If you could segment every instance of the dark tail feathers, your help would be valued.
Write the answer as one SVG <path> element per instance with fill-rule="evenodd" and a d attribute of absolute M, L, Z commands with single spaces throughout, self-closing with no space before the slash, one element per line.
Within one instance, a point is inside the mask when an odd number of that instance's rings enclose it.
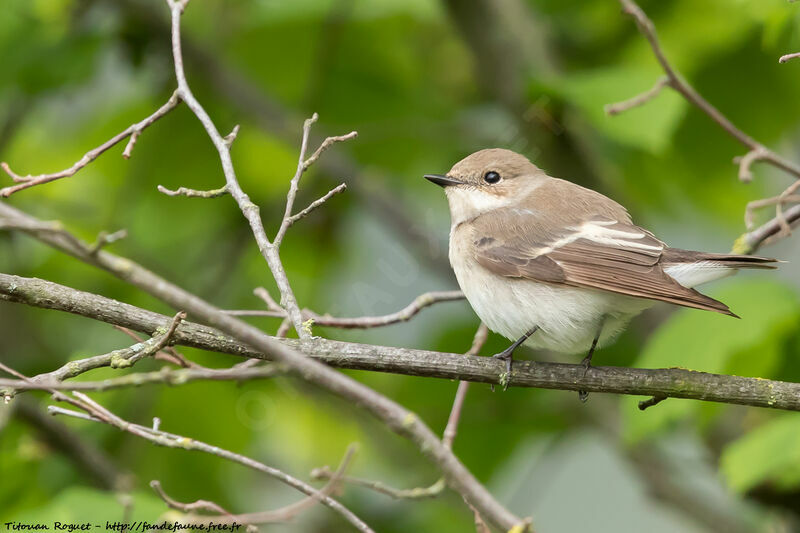
<path fill-rule="evenodd" d="M 705 261 L 714 261 L 724 263 L 732 268 L 747 268 L 774 269 L 778 267 L 771 263 L 779 263 L 783 261 L 772 258 L 748 255 L 724 254 L 710 253 L 693 251 L 671 248 L 667 248 L 662 257 L 662 262 L 666 264 L 673 263 L 687 263 Z"/>

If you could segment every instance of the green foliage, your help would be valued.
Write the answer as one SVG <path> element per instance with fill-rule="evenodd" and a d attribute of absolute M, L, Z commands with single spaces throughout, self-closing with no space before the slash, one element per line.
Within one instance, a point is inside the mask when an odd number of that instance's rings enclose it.
<path fill-rule="evenodd" d="M 785 488 L 796 487 L 800 482 L 800 420 L 797 416 L 783 415 L 755 428 L 745 435 L 729 444 L 725 449 L 720 459 L 720 468 L 728 483 L 735 491 L 744 492 L 762 483 L 772 482 Z"/>
<path fill-rule="evenodd" d="M 800 299 L 795 291 L 783 284 L 772 281 L 745 279 L 716 292 L 714 296 L 726 303 L 741 316 L 740 320 L 718 314 L 689 310 L 675 312 L 650 338 L 634 366 L 646 368 L 677 367 L 706 372 L 765 377 L 772 377 L 783 353 L 783 347 L 790 335 L 795 334 L 800 316 Z M 620 403 L 626 423 L 626 438 L 630 443 L 644 438 L 655 439 L 673 423 L 716 412 L 718 406 L 709 406 L 697 401 L 669 400 L 643 414 L 635 408 L 638 398 L 630 397 Z"/>
<path fill-rule="evenodd" d="M 89 488 L 76 486 L 65 489 L 53 497 L 50 501 L 43 505 L 18 514 L 8 519 L 25 523 L 41 523 L 50 524 L 57 522 L 76 524 L 87 522 L 105 526 L 105 522 L 122 522 L 127 515 L 132 520 L 145 520 L 153 524 L 165 514 L 164 503 L 155 494 L 138 492 L 130 495 L 121 495 Z M 129 497 L 131 513 L 126 515 L 125 504 Z"/>
<path fill-rule="evenodd" d="M 479 35 L 459 29 L 446 2 L 349 0 L 192 0 L 184 16 L 188 81 L 221 130 L 242 126 L 232 152 L 239 179 L 273 232 L 282 214 L 285 191 L 296 166 L 303 119 L 319 111 L 313 146 L 325 135 L 359 130 L 359 139 L 333 147 L 323 159 L 350 158 L 354 170 L 327 172 L 317 165 L 303 176 L 297 204 L 301 208 L 344 180 L 350 188 L 291 229 L 280 252 L 301 306 L 345 317 L 395 312 L 423 291 L 454 288 L 454 279 L 430 267 L 426 254 L 446 267 L 447 214 L 442 192 L 423 181 L 422 173 L 442 172 L 474 149 L 503 145 L 523 152 L 552 173 L 602 191 L 627 205 L 637 221 L 677 247 L 724 251 L 743 230 L 742 213 L 747 201 L 779 193 L 788 184 L 786 177 L 758 163 L 753 184 L 738 184 L 732 158 L 746 150 L 669 88 L 641 107 L 610 118 L 602 109 L 649 89 L 662 74 L 649 47 L 615 0 L 523 1 L 524 13 L 497 32 L 486 20 Z M 715 467 L 717 452 L 726 482 L 740 494 L 764 485 L 780 492 L 800 487 L 797 415 L 671 399 L 641 413 L 634 398 L 591 397 L 585 406 L 568 392 L 512 389 L 493 393 L 486 386 L 472 385 L 454 449 L 471 470 L 518 510 L 551 522 L 604 496 L 603 509 L 635 510 L 604 477 L 608 490 L 586 502 L 549 488 L 582 485 L 587 476 L 608 475 L 587 462 L 561 470 L 582 453 L 560 443 L 596 433 L 611 409 L 621 417 L 621 433 L 592 441 L 630 468 L 612 468 L 644 500 L 650 494 L 626 453 L 689 433 L 699 439 L 693 451 Z M 88 151 L 154 111 L 174 90 L 164 0 L 6 0 L 0 22 L 0 158 L 22 175 L 66 169 Z M 110 246 L 223 308 L 262 308 L 251 289 L 261 285 L 278 294 L 242 217 L 229 198 L 202 200 L 161 196 L 155 186 L 213 189 L 223 185 L 219 161 L 202 128 L 183 105 L 143 133 L 129 161 L 116 146 L 73 177 L 13 195 L 7 202 L 47 220 L 58 220 L 90 242 L 102 230 L 127 229 L 130 237 Z M 144 388 L 93 395 L 117 414 L 142 425 L 160 416 L 163 428 L 243 453 L 304 478 L 314 467 L 337 464 L 350 441 L 361 443 L 350 473 L 405 488 L 432 484 L 438 476 L 417 450 L 351 405 L 288 378 L 235 386 L 226 382 Z M 653 17 L 667 56 L 702 94 L 746 132 L 791 158 L 798 139 L 800 63 L 777 64 L 778 55 L 800 49 L 798 8 L 781 0 L 642 0 L 642 7 Z M 749 273 L 702 290 L 730 305 L 743 319 L 681 309 L 662 322 L 663 304 L 636 320 L 619 342 L 595 355 L 597 364 L 670 367 L 799 381 L 797 239 L 761 252 L 791 261 L 778 271 Z M 297 492 L 216 457 L 162 448 L 97 424 L 69 419 L 66 426 L 135 475 L 135 516 L 150 519 L 166 511 L 146 485 L 155 478 L 178 500 L 210 499 L 236 512 L 258 511 L 297 501 Z M 119 519 L 122 511 L 115 495 L 87 488 L 87 475 L 22 420 L 0 421 L 0 519 Z M 118 349 L 134 341 L 104 324 L 58 313 L 1 303 L 0 308 L 0 360 L 28 374 L 49 371 L 68 360 Z M 0 232 L 0 271 L 47 279 L 169 314 L 174 310 L 120 281 L 16 234 Z M 474 528 L 472 514 L 454 494 L 424 502 L 400 502 L 348 486 L 341 499 L 378 531 L 465 531 Z M 314 328 L 315 333 L 339 339 L 460 352 L 467 350 L 477 321 L 465 303 L 436 305 L 408 323 L 368 332 Z M 457 383 L 375 373 L 348 373 L 400 402 L 439 432 L 445 425 Z M 480 43 L 513 39 L 519 29 L 542 36 L 554 71 L 532 63 L 521 69 L 518 104 L 499 101 L 492 90 L 507 82 L 487 67 L 513 65 L 515 57 L 481 58 Z M 422 232 L 436 236 L 440 247 L 405 240 L 363 191 L 375 188 L 408 215 Z M 270 526 L 269 531 L 340 531 L 340 518 L 318 507 L 292 524 Z M 625 515 L 611 531 L 688 529 L 645 512 L 638 522 Z M 206 366 L 228 367 L 239 359 L 187 349 L 184 355 Z M 160 367 L 161 362 L 142 361 L 133 369 L 105 369 L 87 376 L 96 379 Z M 492 335 L 482 354 L 502 351 L 507 341 Z M 252 323 L 272 333 L 279 321 L 254 317 Z M 733 514 L 743 509 L 742 497 L 728 497 Z"/>
<path fill-rule="evenodd" d="M 579 108 L 600 133 L 610 139 L 632 147 L 660 154 L 667 148 L 688 104 L 680 96 L 669 90 L 665 90 L 645 107 L 636 108 L 616 116 L 610 116 L 603 111 L 606 105 L 649 90 L 662 75 L 655 67 L 639 68 L 624 67 L 617 69 L 607 68 L 595 71 L 577 73 L 559 84 L 560 89 L 567 99 Z"/>

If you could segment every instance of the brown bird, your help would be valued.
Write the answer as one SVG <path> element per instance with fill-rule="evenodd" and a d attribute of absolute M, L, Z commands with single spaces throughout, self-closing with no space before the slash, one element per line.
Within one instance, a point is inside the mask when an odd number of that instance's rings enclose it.
<path fill-rule="evenodd" d="M 625 207 L 599 193 L 564 180 L 551 177 L 521 155 L 505 149 L 487 149 L 476 152 L 455 164 L 446 175 L 425 175 L 427 179 L 445 188 L 451 214 L 450 261 L 460 286 L 476 314 L 492 330 L 514 341 L 508 349 L 495 356 L 506 360 L 509 372 L 513 351 L 521 344 L 567 353 L 588 352 L 583 362 L 588 369 L 595 348 L 611 341 L 633 317 L 658 301 L 736 316 L 724 303 L 700 293 L 692 287 L 730 275 L 742 268 L 773 268 L 774 259 L 753 256 L 698 252 L 669 247 L 650 232 L 634 224 Z"/>

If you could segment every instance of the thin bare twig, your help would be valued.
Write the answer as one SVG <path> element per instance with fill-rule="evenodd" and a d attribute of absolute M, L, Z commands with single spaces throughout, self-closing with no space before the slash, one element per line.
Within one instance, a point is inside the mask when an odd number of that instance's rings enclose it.
<path fill-rule="evenodd" d="M 462 410 L 470 384 L 469 382 L 461 380 L 459 383 L 449 417 L 443 435 L 443 444 L 451 449 L 457 433 L 458 425 L 460 421 Z M 476 331 L 470 348 L 465 355 L 470 356 L 477 356 L 488 338 L 489 330 L 485 324 L 481 323 Z M 463 500 L 473 513 L 476 530 L 480 533 L 489 533 L 489 529 L 478 510 L 466 499 Z"/>
<path fill-rule="evenodd" d="M 350 476 L 341 476 L 340 480 L 345 483 L 366 488 L 385 495 L 395 499 L 401 499 L 414 500 L 434 498 L 440 494 L 446 486 L 444 478 L 441 478 L 431 485 L 427 487 L 417 487 L 410 489 L 398 489 L 390 486 L 380 481 L 369 480 Z M 312 470 L 311 475 L 312 479 L 323 480 L 328 480 L 333 478 L 334 474 L 327 466 Z"/>
<path fill-rule="evenodd" d="M 23 214 L 4 204 L 0 203 L 0 211 L 6 211 L 7 214 L 11 212 L 11 216 L 0 216 L 0 230 L 22 231 L 30 235 L 49 236 L 59 240 L 76 253 L 85 254 L 90 256 L 94 254 L 93 250 L 93 246 L 79 239 L 73 234 L 65 230 L 63 224 L 59 221 L 41 221 L 32 217 L 24 216 L 16 216 Z"/>
<path fill-rule="evenodd" d="M 272 243 L 277 247 L 281 244 L 289 225 L 288 221 L 291 217 L 294 203 L 299 186 L 299 181 L 306 169 L 305 162 L 305 156 L 307 149 L 311 126 L 318 120 L 318 114 L 314 113 L 310 118 L 304 121 L 302 138 L 297 168 L 295 174 L 291 180 L 287 197 L 284 215 L 281 224 L 277 233 Z"/>
<path fill-rule="evenodd" d="M 469 386 L 469 381 L 460 381 L 446 427 L 443 433 L 443 442 L 447 447 L 451 448 L 456 435 L 463 405 Z M 472 345 L 465 355 L 472 356 L 477 356 L 487 340 L 489 331 L 485 324 L 481 323 L 474 335 Z"/>
<path fill-rule="evenodd" d="M 226 144 L 230 147 L 233 143 L 237 137 L 240 129 L 240 125 L 238 124 L 237 124 L 228 135 L 224 137 Z"/>
<path fill-rule="evenodd" d="M 228 315 L 233 316 L 267 317 L 268 318 L 287 318 L 286 312 L 282 310 L 278 311 L 268 310 L 236 309 L 233 309 L 231 310 L 224 310 L 223 312 Z"/>
<path fill-rule="evenodd" d="M 407 321 L 426 308 L 440 302 L 463 300 L 465 295 L 460 291 L 431 291 L 418 296 L 404 308 L 396 312 L 384 315 L 356 317 L 334 317 L 327 314 L 321 315 L 307 309 L 302 310 L 303 321 L 311 320 L 315 326 L 331 327 L 343 329 L 365 329 L 385 326 Z M 234 316 L 256 316 L 278 318 L 286 317 L 286 312 L 276 304 L 272 307 L 268 302 L 269 310 L 225 310 L 226 314 Z"/>
<path fill-rule="evenodd" d="M 800 195 L 795 194 L 800 187 L 800 179 L 792 184 L 778 196 L 760 200 L 753 201 L 748 203 L 745 210 L 745 224 L 748 229 L 752 229 L 753 225 L 753 211 L 764 207 L 775 206 L 776 212 L 775 220 L 777 220 L 780 227 L 780 231 L 776 236 L 787 236 L 791 234 L 791 223 L 786 219 L 783 208 L 787 204 L 800 202 Z"/>
<path fill-rule="evenodd" d="M 80 170 L 96 159 L 100 155 L 126 138 L 131 137 L 123 153 L 123 157 L 129 158 L 137 139 L 143 130 L 165 115 L 179 104 L 180 100 L 177 89 L 165 104 L 144 120 L 130 126 L 98 147 L 88 152 L 78 161 L 67 169 L 54 173 L 49 174 L 21 176 L 12 171 L 7 163 L 3 162 L 0 166 L 17 184 L 0 189 L 0 197 L 7 197 L 18 191 L 60 179 L 73 176 Z"/>
<path fill-rule="evenodd" d="M 309 496 L 301 500 L 278 509 L 235 516 L 233 519 L 240 521 L 245 520 L 251 523 L 263 523 L 288 522 L 305 510 L 315 505 L 319 502 L 319 498 L 315 496 Z M 319 490 L 319 494 L 327 496 L 336 491 L 340 484 L 341 478 L 348 468 L 358 447 L 356 443 L 349 445 L 339 465 L 326 485 Z"/>
<path fill-rule="evenodd" d="M 319 207 L 335 195 L 345 191 L 347 187 L 345 183 L 342 183 L 330 191 L 320 198 L 311 203 L 311 204 L 299 212 L 289 218 L 288 223 L 288 227 L 290 227 L 299 220 L 306 217 L 313 211 Z"/>
<path fill-rule="evenodd" d="M 670 81 L 667 76 L 660 77 L 653 87 L 647 91 L 622 102 L 606 105 L 604 109 L 607 114 L 613 116 L 642 105 L 653 99 L 660 94 L 664 87 L 668 86 Z"/>
<path fill-rule="evenodd" d="M 274 101 L 259 87 L 223 62 L 207 47 L 187 35 L 183 37 L 185 45 L 184 56 L 198 77 L 204 81 L 208 89 L 229 103 L 240 114 L 248 116 L 257 126 L 289 143 L 295 142 L 295 133 L 286 125 L 303 122 L 299 118 Z M 389 226 L 437 272 L 445 279 L 450 279 L 452 272 L 439 244 L 430 232 L 421 231 L 418 223 L 413 220 L 382 183 L 385 177 L 371 172 L 370 179 L 355 180 L 349 184 L 354 193 L 364 200 L 363 204 L 375 215 L 378 222 Z M 145 23 L 155 37 L 169 36 L 170 28 L 160 17 L 155 3 L 141 4 L 127 0 L 120 4 L 127 14 Z M 317 163 L 328 176 L 352 176 L 360 172 L 358 163 L 349 155 L 338 151 L 334 157 L 322 157 Z"/>
<path fill-rule="evenodd" d="M 112 233 L 104 231 L 100 232 L 94 244 L 91 245 L 91 249 L 92 253 L 95 253 L 104 247 L 120 240 L 127 238 L 128 234 L 126 229 L 122 229 Z"/>
<path fill-rule="evenodd" d="M 784 206 L 788 203 L 795 203 L 800 202 L 800 195 L 795 194 L 800 186 L 800 181 L 796 181 L 779 195 L 775 197 L 749 202 L 745 210 L 745 225 L 750 231 L 739 237 L 734 244 L 733 253 L 751 254 L 761 246 L 778 240 L 791 234 L 792 227 L 800 221 L 800 204 L 784 210 Z M 756 229 L 751 229 L 753 224 L 753 210 L 765 207 L 775 205 L 776 216 Z"/>
<path fill-rule="evenodd" d="M 751 150 L 759 153 L 759 159 L 769 163 L 791 174 L 800 179 L 800 166 L 780 156 L 753 139 L 738 128 L 715 107 L 706 100 L 678 73 L 667 59 L 662 49 L 653 23 L 634 0 L 620 0 L 624 13 L 632 16 L 642 34 L 648 41 L 655 56 L 665 73 L 668 80 L 666 84 L 680 94 L 690 103 L 698 108 L 707 115 L 732 137 Z"/>
<path fill-rule="evenodd" d="M 238 523 L 245 524 L 261 524 L 281 522 L 288 522 L 309 508 L 319 503 L 319 498 L 314 496 L 308 496 L 296 502 L 274 510 L 239 514 L 234 514 L 226 510 L 214 502 L 200 500 L 190 503 L 178 502 L 167 495 L 158 481 L 153 480 L 150 485 L 165 502 L 170 507 L 184 512 L 207 511 L 223 516 L 203 517 L 198 517 L 190 522 L 197 524 L 207 523 L 210 519 L 216 524 Z M 327 496 L 333 493 L 339 485 L 341 479 L 351 462 L 357 446 L 351 444 L 346 451 L 344 457 L 326 485 L 319 490 L 320 495 Z"/>
<path fill-rule="evenodd" d="M 276 242 L 270 242 L 265 231 L 259 208 L 242 189 L 237 179 L 230 153 L 230 144 L 219 132 L 211 118 L 193 94 L 186 78 L 183 63 L 180 19 L 187 2 L 177 2 L 173 0 L 166 0 L 171 12 L 171 27 L 172 51 L 175 73 L 178 85 L 178 94 L 202 124 L 218 153 L 225 178 L 227 191 L 234 199 L 250 225 L 260 251 L 271 271 L 281 293 L 281 301 L 300 339 L 310 338 L 310 334 L 303 329 L 301 313 L 278 252 L 280 241 L 276 236 Z M 287 198 L 287 206 L 288 212 L 284 217 L 281 228 L 285 225 L 285 218 L 290 215 L 299 176 L 295 177 Z M 304 129 L 304 139 L 300 157 L 304 157 L 310 125 L 307 120 L 307 125 Z"/>
<path fill-rule="evenodd" d="M 67 388 L 72 386 L 58 387 L 61 382 L 100 367 L 123 368 L 130 367 L 143 358 L 154 355 L 169 343 L 181 321 L 186 317 L 185 313 L 179 312 L 172 319 L 165 328 L 160 328 L 152 338 L 127 348 L 108 353 L 70 362 L 56 370 L 25 379 L 25 381 L 10 383 L 6 380 L 0 379 L 0 385 L 12 389 L 1 393 L 7 397 L 14 393 L 35 388 L 41 390 L 54 390 L 60 388 Z"/>
<path fill-rule="evenodd" d="M 136 387 L 149 384 L 181 385 L 195 381 L 233 381 L 240 382 L 259 379 L 267 379 L 285 373 L 285 369 L 279 365 L 271 364 L 255 367 L 251 365 L 243 367 L 241 363 L 227 369 L 196 368 L 172 369 L 165 367 L 159 370 L 150 372 L 138 372 L 115 378 L 111 378 L 100 381 L 82 381 L 65 383 L 48 379 L 37 379 L 48 374 L 37 376 L 28 380 L 16 380 L 0 378 L 0 388 L 7 388 L 17 392 L 28 390 L 39 390 L 50 391 L 57 390 L 102 392 L 114 389 Z M 261 362 L 251 358 L 248 362 Z M 4 395 L 2 389 L 0 389 L 0 396 Z"/>
<path fill-rule="evenodd" d="M 748 254 L 753 252 L 763 245 L 770 244 L 780 239 L 785 231 L 787 224 L 790 228 L 800 222 L 800 205 L 796 205 L 782 212 L 782 216 L 777 216 L 754 230 L 744 234 L 737 239 L 732 249 L 734 253 Z"/>
<path fill-rule="evenodd" d="M 167 346 L 153 356 L 157 359 L 160 359 L 184 368 L 201 368 L 201 366 L 187 359 L 179 352 L 171 346 Z M 115 325 L 114 328 L 138 342 L 145 342 L 145 339 L 143 338 L 135 332 L 127 328 Z"/>
<path fill-rule="evenodd" d="M 446 487 L 445 479 L 441 478 L 428 487 L 417 487 L 409 489 L 398 489 L 381 482 L 348 476 L 341 478 L 344 482 L 364 487 L 389 496 L 395 499 L 423 499 L 437 497 Z M 463 405 L 469 385 L 468 381 L 460 381 L 454 401 L 443 436 L 442 442 L 448 449 L 452 449 L 452 445 L 456 435 Z M 464 355 L 471 356 L 477 355 L 487 340 L 489 329 L 482 323 L 476 331 L 470 348 Z M 312 477 L 316 479 L 332 479 L 333 475 L 327 467 L 312 470 Z M 476 515 L 476 523 L 484 523 L 477 510 L 465 500 Z"/>
<path fill-rule="evenodd" d="M 684 97 L 687 101 L 701 110 L 730 135 L 750 150 L 745 155 L 734 159 L 739 166 L 738 178 L 745 183 L 752 180 L 751 165 L 757 161 L 764 161 L 800 179 L 800 166 L 780 156 L 753 139 L 738 128 L 717 109 L 706 100 L 690 85 L 683 79 L 666 58 L 657 36 L 654 24 L 634 0 L 620 0 L 624 13 L 633 17 L 640 31 L 648 41 L 655 56 L 665 73 L 668 80 L 666 84 Z M 795 206 L 784 212 L 783 207 L 784 201 L 777 201 L 776 206 L 776 217 L 760 227 L 742 235 L 734 242 L 733 253 L 751 254 L 762 245 L 773 242 L 788 234 L 793 224 L 800 219 L 800 206 Z M 748 209 L 745 213 L 746 220 L 751 216 Z"/>
<path fill-rule="evenodd" d="M 229 193 L 227 185 L 217 189 L 207 190 L 197 190 L 184 187 L 180 187 L 176 190 L 171 190 L 161 185 L 157 185 L 157 190 L 162 193 L 169 196 L 184 196 L 192 198 L 202 198 L 209 199 L 221 197 Z"/>
<path fill-rule="evenodd" d="M 253 290 L 253 294 L 264 301 L 267 306 L 269 310 L 281 312 L 285 313 L 285 310 L 275 301 L 267 290 L 263 287 L 258 287 Z"/>
<path fill-rule="evenodd" d="M 292 215 L 293 208 L 299 185 L 299 181 L 305 171 L 317 160 L 324 151 L 335 143 L 345 141 L 356 137 L 358 133 L 354 131 L 346 135 L 327 137 L 310 158 L 305 159 L 311 127 L 318 119 L 318 114 L 314 113 L 311 117 L 304 122 L 301 146 L 296 172 L 291 180 L 283 219 L 272 245 L 279 248 L 287 231 L 292 224 L 326 201 L 331 196 L 344 190 L 344 183 L 296 215 Z"/>
<path fill-rule="evenodd" d="M 409 320 L 422 310 L 436 303 L 450 301 L 462 300 L 464 297 L 462 291 L 433 291 L 419 295 L 406 307 L 396 312 L 380 316 L 369 316 L 348 318 L 344 317 L 334 317 L 327 315 L 317 315 L 309 311 L 304 313 L 304 318 L 307 316 L 313 320 L 314 325 L 340 328 L 344 329 L 371 328 L 389 325 Z"/>
<path fill-rule="evenodd" d="M 351 131 L 350 133 L 343 135 L 327 137 L 310 157 L 303 162 L 303 171 L 307 170 L 312 165 L 318 160 L 322 153 L 332 146 L 333 144 L 350 140 L 356 138 L 358 135 L 357 131 Z"/>
<path fill-rule="evenodd" d="M 57 221 L 28 221 L 20 220 L 0 219 L 0 230 L 6 230 L 10 231 L 17 230 L 29 232 L 51 232 L 56 233 L 64 230 L 63 226 L 64 225 Z"/>
<path fill-rule="evenodd" d="M 206 511 L 226 516 L 233 517 L 233 514 L 215 502 L 206 500 L 199 500 L 189 503 L 180 502 L 170 497 L 164 490 L 161 484 L 158 480 L 152 480 L 149 485 L 166 504 L 169 507 L 187 513 L 191 513 L 197 511 Z"/>
<path fill-rule="evenodd" d="M 59 414 L 106 423 L 160 446 L 208 453 L 242 465 L 265 474 L 282 482 L 311 497 L 318 498 L 320 502 L 338 513 L 360 531 L 364 533 L 373 533 L 372 529 L 359 518 L 335 499 L 321 493 L 306 483 L 280 470 L 239 454 L 193 439 L 125 421 L 84 394 L 74 391 L 75 400 L 60 394 L 56 399 L 60 401 L 67 401 L 85 412 L 79 412 L 52 406 L 48 409 L 54 414 Z"/>
<path fill-rule="evenodd" d="M 738 177 L 741 182 L 748 183 L 752 181 L 753 177 L 751 167 L 753 163 L 766 158 L 767 153 L 763 147 L 757 147 L 749 151 L 743 156 L 738 156 L 734 158 L 733 163 L 739 165 Z"/>
<path fill-rule="evenodd" d="M 666 400 L 666 396 L 654 396 L 646 400 L 643 400 L 638 403 L 638 408 L 643 411 L 662 402 L 662 401 Z"/>

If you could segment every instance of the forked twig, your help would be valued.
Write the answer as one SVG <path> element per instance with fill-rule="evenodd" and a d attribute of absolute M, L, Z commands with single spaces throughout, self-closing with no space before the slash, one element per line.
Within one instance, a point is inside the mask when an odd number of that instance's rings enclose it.
<path fill-rule="evenodd" d="M 122 154 L 126 159 L 130 157 L 133 149 L 142 131 L 175 108 L 180 102 L 177 89 L 165 104 L 149 116 L 141 121 L 130 126 L 104 143 L 86 153 L 81 159 L 65 170 L 48 174 L 21 176 L 12 171 L 7 162 L 1 162 L 0 167 L 18 184 L 0 189 L 0 197 L 7 197 L 18 191 L 64 178 L 71 177 L 94 160 L 100 155 L 126 138 L 131 137 Z"/>

